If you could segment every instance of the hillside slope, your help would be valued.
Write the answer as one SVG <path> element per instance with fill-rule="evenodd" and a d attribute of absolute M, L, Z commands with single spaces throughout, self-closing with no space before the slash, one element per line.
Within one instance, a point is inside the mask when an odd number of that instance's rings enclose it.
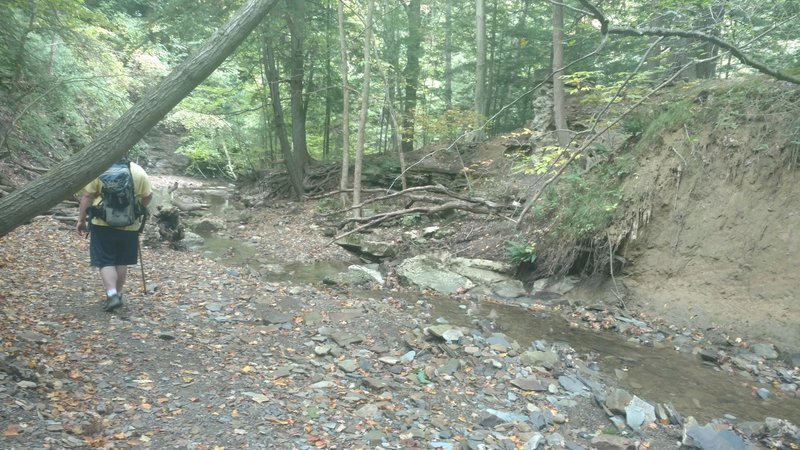
<path fill-rule="evenodd" d="M 800 344 L 800 231 L 800 112 L 798 89 L 784 84 L 760 81 L 757 85 L 750 82 L 720 82 L 691 91 L 690 119 L 664 131 L 658 144 L 645 149 L 624 187 L 625 203 L 615 227 L 627 231 L 628 243 L 622 254 L 626 260 L 622 280 L 629 289 L 632 306 L 666 318 L 668 322 L 689 327 L 717 328 L 746 337 L 771 340 L 787 351 L 796 351 Z"/>

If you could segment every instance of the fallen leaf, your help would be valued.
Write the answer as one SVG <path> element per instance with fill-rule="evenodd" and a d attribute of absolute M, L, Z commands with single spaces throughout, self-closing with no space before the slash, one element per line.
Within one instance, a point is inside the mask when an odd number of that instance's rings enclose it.
<path fill-rule="evenodd" d="M 21 432 L 20 428 L 16 425 L 9 425 L 3 433 L 3 436 L 11 437 L 13 436 L 17 436 L 21 434 Z"/>

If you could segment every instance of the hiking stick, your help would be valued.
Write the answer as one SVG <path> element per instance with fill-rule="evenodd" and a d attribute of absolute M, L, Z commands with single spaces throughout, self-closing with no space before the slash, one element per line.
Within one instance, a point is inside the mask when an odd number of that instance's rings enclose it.
<path fill-rule="evenodd" d="M 141 242 L 138 236 L 137 237 L 137 241 L 139 253 L 139 258 L 141 270 L 142 279 L 143 293 L 145 295 L 147 295 L 144 267 L 143 260 L 143 254 L 142 249 Z"/>

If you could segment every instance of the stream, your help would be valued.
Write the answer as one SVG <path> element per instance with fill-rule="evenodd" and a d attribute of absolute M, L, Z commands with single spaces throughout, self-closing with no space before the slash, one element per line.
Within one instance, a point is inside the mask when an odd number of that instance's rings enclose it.
<path fill-rule="evenodd" d="M 725 372 L 714 365 L 704 362 L 696 355 L 677 351 L 670 346 L 658 347 L 647 347 L 626 341 L 624 336 L 608 331 L 596 331 L 572 327 L 560 316 L 550 316 L 510 304 L 487 303 L 478 306 L 483 315 L 494 309 L 502 332 L 526 348 L 534 341 L 564 342 L 579 352 L 593 354 L 600 370 L 622 388 L 648 401 L 674 405 L 682 416 L 693 416 L 702 423 L 725 417 L 739 421 L 762 421 L 767 417 L 777 417 L 800 425 L 800 398 L 791 397 L 753 379 Z M 346 269 L 352 262 L 339 261 L 319 262 L 311 264 L 288 264 L 263 258 L 254 244 L 207 234 L 203 247 L 199 251 L 222 264 L 236 269 L 257 271 L 266 282 L 289 281 L 296 284 L 319 285 L 325 277 Z M 406 294 L 406 300 L 412 304 L 423 298 L 429 305 L 432 320 L 443 319 L 453 325 L 473 327 L 472 320 L 464 311 L 465 305 L 447 296 L 421 296 L 417 294 Z M 225 189 L 205 189 L 192 192 L 195 197 L 200 197 L 211 206 L 211 214 L 222 214 L 230 206 Z M 762 387 L 770 390 L 772 394 L 766 401 L 754 395 L 754 390 Z M 388 294 L 380 292 L 353 292 L 366 298 L 384 298 Z"/>

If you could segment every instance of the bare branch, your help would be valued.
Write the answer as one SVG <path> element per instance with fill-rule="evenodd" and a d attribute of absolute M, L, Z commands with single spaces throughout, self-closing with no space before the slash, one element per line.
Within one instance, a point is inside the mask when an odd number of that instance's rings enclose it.
<path fill-rule="evenodd" d="M 681 37 L 709 42 L 728 51 L 742 63 L 776 79 L 800 85 L 800 78 L 795 77 L 768 67 L 764 64 L 749 57 L 738 47 L 715 36 L 698 31 L 686 30 L 680 30 L 660 28 L 647 28 L 639 29 L 624 27 L 609 27 L 609 21 L 601 11 L 587 0 L 579 0 L 581 4 L 592 12 L 593 17 L 601 23 L 601 33 L 604 35 L 611 34 L 625 36 L 650 36 L 673 37 Z"/>

